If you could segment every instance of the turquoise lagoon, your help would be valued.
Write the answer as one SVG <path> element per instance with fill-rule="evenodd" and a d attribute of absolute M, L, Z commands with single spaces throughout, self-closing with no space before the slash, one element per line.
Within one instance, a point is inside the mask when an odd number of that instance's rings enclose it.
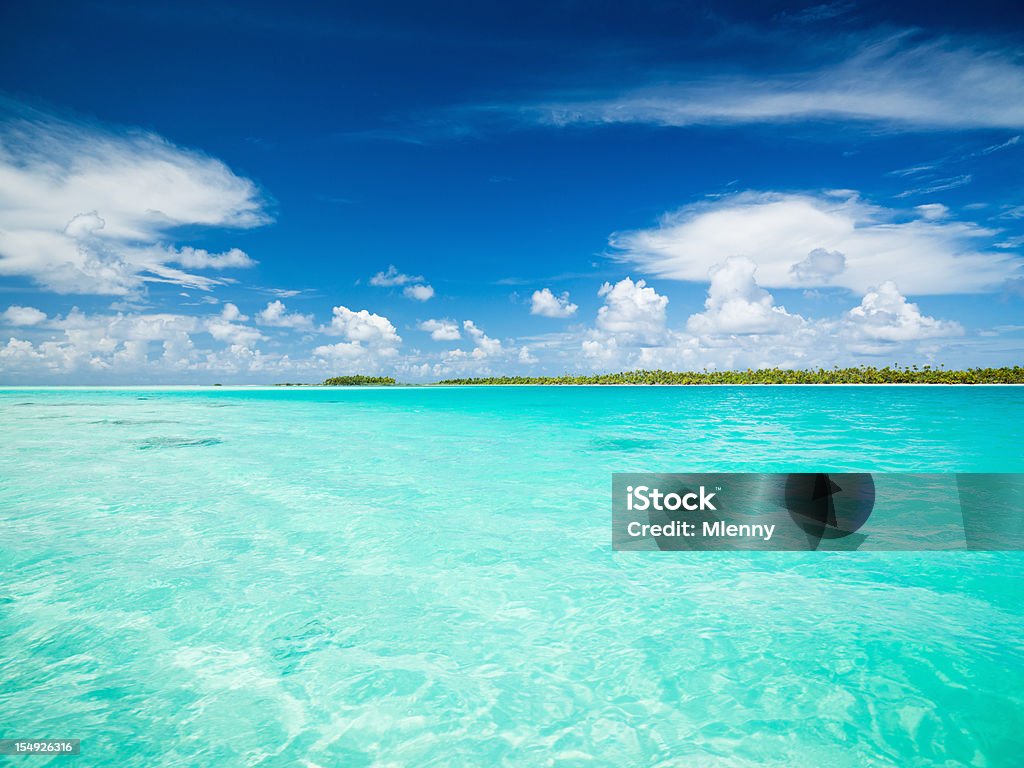
<path fill-rule="evenodd" d="M 11 763 L 140 766 L 704 766 L 1019 765 L 1024 749 L 1024 553 L 613 553 L 610 535 L 610 474 L 619 471 L 833 471 L 1024 472 L 1024 387 L 828 387 L 519 387 L 350 389 L 9 389 L 0 391 L 0 738 L 81 738 L 81 757 L 10 757 Z"/>

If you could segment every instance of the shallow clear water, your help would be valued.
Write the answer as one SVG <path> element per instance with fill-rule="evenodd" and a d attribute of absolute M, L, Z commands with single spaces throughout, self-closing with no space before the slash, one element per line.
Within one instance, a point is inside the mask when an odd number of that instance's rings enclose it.
<path fill-rule="evenodd" d="M 1024 740 L 1024 553 L 612 553 L 610 533 L 610 473 L 617 471 L 1024 471 L 1024 388 L 857 387 L 525 388 L 302 389 L 298 390 L 0 390 L 0 737 L 81 738 L 79 765 L 702 766 L 1018 765 Z"/>

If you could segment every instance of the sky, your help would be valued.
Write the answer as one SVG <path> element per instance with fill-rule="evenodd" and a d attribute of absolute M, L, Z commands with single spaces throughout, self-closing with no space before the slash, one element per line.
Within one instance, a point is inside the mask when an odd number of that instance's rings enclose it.
<path fill-rule="evenodd" d="M 49 2 L 0 4 L 0 384 L 312 383 L 341 373 L 385 374 L 410 383 L 469 376 L 863 365 L 1001 366 L 1022 364 L 1024 345 L 1024 5 L 977 1 L 954 8 L 930 2 L 739 3 L 193 3 Z"/>

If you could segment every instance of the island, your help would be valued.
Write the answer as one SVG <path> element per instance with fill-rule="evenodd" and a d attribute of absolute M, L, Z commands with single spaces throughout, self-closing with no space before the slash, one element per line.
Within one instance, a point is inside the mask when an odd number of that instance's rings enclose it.
<path fill-rule="evenodd" d="M 810 370 L 770 368 L 739 371 L 720 371 L 680 372 L 657 370 L 640 370 L 608 374 L 525 377 L 521 376 L 449 379 L 440 381 L 439 385 L 768 385 L 821 384 L 1024 384 L 1024 367 L 976 368 L 961 370 L 948 370 L 943 367 L 917 366 L 902 367 L 897 365 L 879 368 L 868 366 Z"/>
<path fill-rule="evenodd" d="M 392 377 L 380 376 L 350 375 L 345 376 L 336 376 L 325 379 L 321 386 L 391 386 L 396 384 L 396 380 Z"/>
<path fill-rule="evenodd" d="M 461 386 L 532 385 L 567 386 L 578 385 L 738 385 L 853 384 L 874 385 L 897 384 L 994 385 L 1024 384 L 1024 366 L 949 370 L 944 367 L 894 365 L 882 367 L 867 366 L 809 370 L 769 368 L 734 371 L 687 371 L 639 370 L 602 374 L 566 374 L 555 376 L 508 376 L 457 378 L 415 384 L 398 382 L 390 376 L 352 375 L 332 376 L 319 383 L 280 383 L 275 386 L 299 387 L 318 386 Z"/>

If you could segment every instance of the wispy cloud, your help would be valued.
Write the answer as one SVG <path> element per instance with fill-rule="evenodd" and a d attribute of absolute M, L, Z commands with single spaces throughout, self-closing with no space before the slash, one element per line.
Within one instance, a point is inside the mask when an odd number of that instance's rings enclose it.
<path fill-rule="evenodd" d="M 823 21 L 827 21 L 850 13 L 856 9 L 856 3 L 845 0 L 839 0 L 835 2 L 818 4 L 796 11 L 784 11 L 775 16 L 776 21 L 798 24 L 815 24 Z"/>
<path fill-rule="evenodd" d="M 5 114 L 0 115 L 0 275 L 26 277 L 59 293 L 138 295 L 146 282 L 165 282 L 206 290 L 225 279 L 196 274 L 195 270 L 251 267 L 254 261 L 237 247 L 219 254 L 173 243 L 175 230 L 183 226 L 250 228 L 270 221 L 262 195 L 254 183 L 233 173 L 224 163 L 195 151 L 181 148 L 152 133 L 121 130 L 64 120 L 0 103 Z"/>
<path fill-rule="evenodd" d="M 900 199 L 919 195 L 932 194 L 937 192 L 946 191 L 964 186 L 971 183 L 973 179 L 973 174 L 963 174 L 957 176 L 937 179 L 922 186 L 906 190 L 895 195 L 895 197 Z"/>
<path fill-rule="evenodd" d="M 932 172 L 949 165 L 953 165 L 981 157 L 985 157 L 1004 150 L 1021 145 L 1021 135 L 1015 135 L 1005 141 L 995 144 L 987 145 L 975 150 L 950 155 L 908 167 L 890 171 L 887 175 L 900 177 L 921 176 L 932 175 Z"/>
<path fill-rule="evenodd" d="M 415 276 L 402 273 L 393 265 L 389 265 L 386 271 L 381 271 L 372 276 L 369 281 L 370 285 L 378 287 L 395 287 L 404 286 L 403 295 L 411 299 L 424 302 L 430 300 L 435 294 L 433 287 L 426 283 L 424 276 Z"/>
<path fill-rule="evenodd" d="M 587 96 L 567 94 L 514 105 L 493 105 L 475 108 L 481 116 L 504 116 L 521 122 L 553 126 L 640 123 L 664 126 L 704 124 L 755 123 L 817 119 L 883 123 L 922 129 L 1010 128 L 1024 127 L 1024 70 L 1015 51 L 980 47 L 948 38 L 920 40 L 909 32 L 865 41 L 840 60 L 796 71 L 782 68 L 767 73 L 731 74 L 704 70 L 612 93 L 594 87 Z"/>
<path fill-rule="evenodd" d="M 411 283 L 424 282 L 423 276 L 413 276 L 402 273 L 393 265 L 389 265 L 386 271 L 379 272 L 370 278 L 369 283 L 374 286 L 381 287 L 385 287 L 402 286 Z"/>

